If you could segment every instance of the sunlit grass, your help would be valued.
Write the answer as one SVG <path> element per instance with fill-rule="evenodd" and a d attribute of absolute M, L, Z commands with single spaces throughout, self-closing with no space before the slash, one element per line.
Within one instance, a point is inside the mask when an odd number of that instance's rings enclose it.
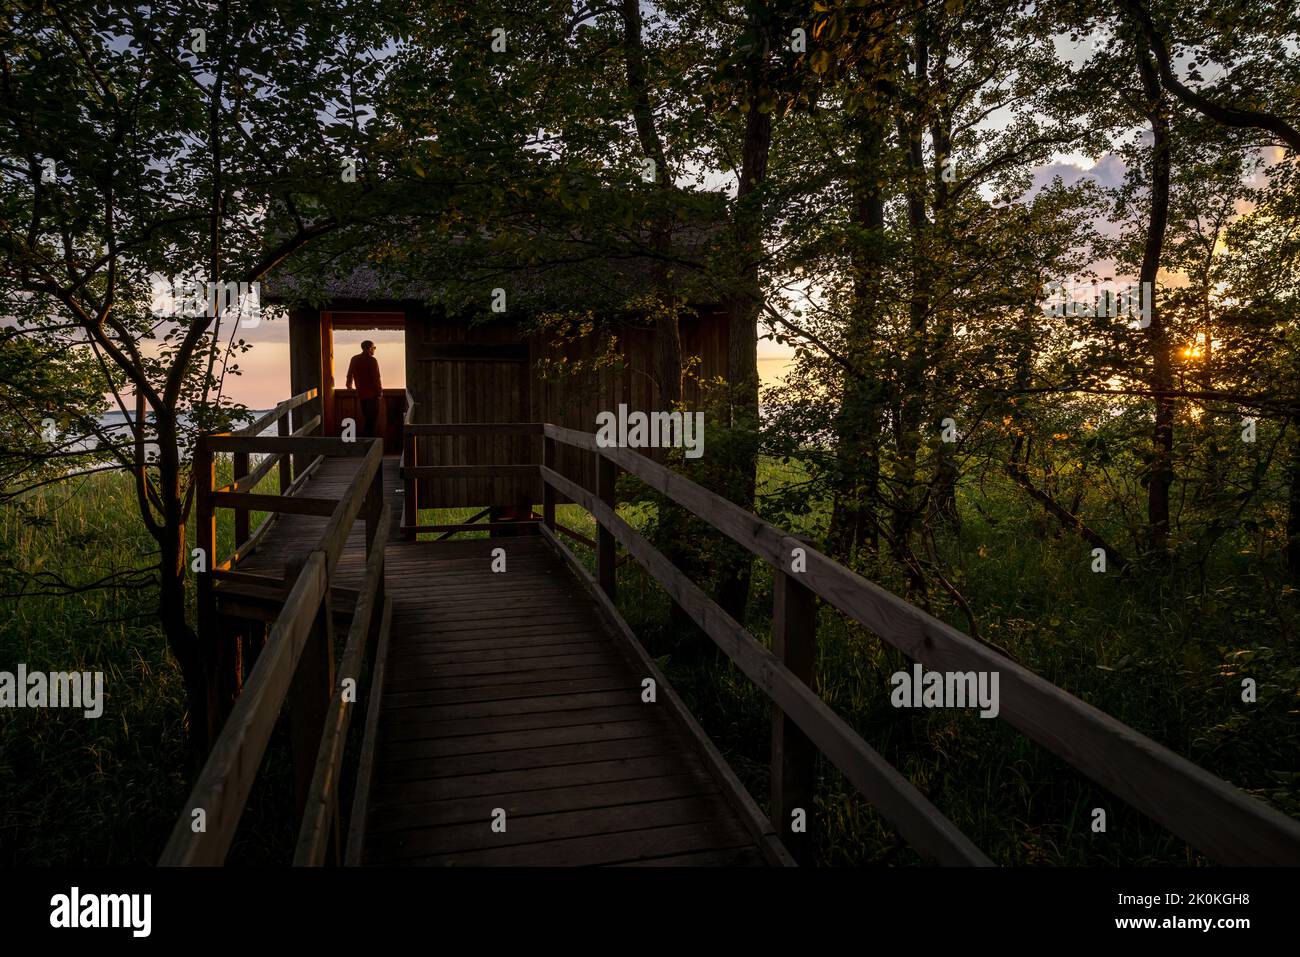
<path fill-rule="evenodd" d="M 0 863 L 154 863 L 189 792 L 190 773 L 184 735 L 185 703 L 183 682 L 155 617 L 155 587 L 94 589 L 66 596 L 31 596 L 0 599 L 0 670 L 13 672 L 20 661 L 33 671 L 104 671 L 105 712 L 93 720 L 74 710 L 0 709 Z M 132 480 L 126 474 L 108 473 L 79 477 L 25 496 L 20 507 L 0 508 L 0 550 L 11 568 L 27 573 L 50 572 L 73 584 L 87 583 L 117 572 L 141 569 L 150 574 L 156 562 L 156 544 L 141 522 Z M 233 514 L 219 512 L 217 552 L 224 557 L 233 549 Z M 218 459 L 218 483 L 230 481 L 231 462 Z M 274 473 L 257 486 L 260 492 L 275 488 Z M 252 512 L 249 528 L 255 528 L 264 515 Z M 4 592 L 18 590 L 15 577 Z"/>

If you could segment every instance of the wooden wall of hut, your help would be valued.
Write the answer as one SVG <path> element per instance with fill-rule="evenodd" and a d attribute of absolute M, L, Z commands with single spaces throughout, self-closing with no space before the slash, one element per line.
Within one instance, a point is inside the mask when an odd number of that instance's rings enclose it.
<path fill-rule="evenodd" d="M 516 326 L 506 322 L 488 322 L 477 326 L 408 312 L 406 335 L 407 383 L 416 403 L 415 422 L 550 422 L 586 432 L 595 432 L 597 413 L 626 403 L 630 409 L 658 410 L 658 388 L 653 376 L 653 330 L 625 325 L 617 330 L 617 349 L 609 349 L 607 333 L 595 333 L 563 343 L 538 335 L 522 339 Z M 421 437 L 418 454 L 421 465 L 469 465 L 541 462 L 541 439 L 536 437 Z M 439 480 L 420 490 L 424 507 L 511 505 L 522 500 L 535 505 L 541 500 L 540 482 L 484 478 Z M 681 325 L 683 356 L 699 356 L 697 368 L 684 382 L 683 397 L 689 408 L 699 403 L 699 380 L 726 375 L 727 331 L 725 313 L 711 311 L 703 315 L 683 318 Z M 588 487 L 594 487 L 594 463 L 590 454 L 561 447 L 556 469 Z"/>
<path fill-rule="evenodd" d="M 349 300 L 333 303 L 333 309 L 361 310 L 381 308 L 405 312 L 406 384 L 416 403 L 414 421 L 445 423 L 484 422 L 550 422 L 586 432 L 595 432 L 597 413 L 626 403 L 631 410 L 653 411 L 661 408 L 653 370 L 653 331 L 625 323 L 614 330 L 618 344 L 609 360 L 608 333 L 598 332 L 564 342 L 552 334 L 524 336 L 516 324 L 503 320 L 471 326 L 465 321 L 449 319 L 411 301 L 382 303 Z M 418 452 L 421 465 L 477 465 L 540 462 L 540 437 L 421 437 Z M 682 355 L 699 359 L 683 383 L 683 398 L 689 408 L 698 408 L 701 381 L 725 376 L 727 357 L 727 319 L 722 310 L 710 310 L 681 319 Z M 484 478 L 465 478 L 423 483 L 420 500 L 428 508 L 540 503 L 540 482 Z M 324 367 L 322 313 L 307 307 L 290 310 L 290 375 L 293 394 L 312 388 L 323 389 Z M 594 462 L 588 453 L 561 447 L 557 464 L 559 471 L 588 487 L 594 487 Z M 306 417 L 324 414 L 320 397 L 303 409 Z"/>

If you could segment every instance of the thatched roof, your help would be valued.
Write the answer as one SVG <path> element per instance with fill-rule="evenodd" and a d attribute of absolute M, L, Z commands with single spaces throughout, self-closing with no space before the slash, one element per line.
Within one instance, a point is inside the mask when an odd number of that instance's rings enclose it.
<path fill-rule="evenodd" d="M 392 239 L 360 241 L 327 257 L 306 255 L 292 258 L 263 278 L 262 301 L 281 304 L 322 303 L 341 300 L 382 301 L 416 301 L 453 310 L 484 298 L 493 288 L 503 288 L 513 307 L 564 309 L 616 306 L 651 291 L 661 274 L 673 289 L 697 306 L 719 301 L 710 267 L 724 231 L 721 227 L 687 226 L 673 231 L 666 254 L 658 256 L 647 237 L 623 235 L 599 242 L 579 236 L 538 238 L 534 246 L 516 236 L 500 247 L 489 239 L 447 241 L 423 254 L 401 247 L 402 260 L 395 258 Z"/>

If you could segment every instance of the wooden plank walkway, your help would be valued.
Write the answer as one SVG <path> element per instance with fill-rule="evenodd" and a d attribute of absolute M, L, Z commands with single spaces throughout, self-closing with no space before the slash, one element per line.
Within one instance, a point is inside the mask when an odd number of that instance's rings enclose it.
<path fill-rule="evenodd" d="M 363 864 L 553 866 L 596 865 L 761 866 L 768 862 L 691 736 L 671 717 L 661 688 L 657 703 L 642 703 L 642 670 L 623 636 L 615 634 L 564 560 L 538 535 L 438 542 L 404 542 L 394 527 L 385 554 L 387 591 L 394 608 L 364 842 Z M 272 575 L 316 545 L 327 519 L 285 514 L 239 569 Z M 302 493 L 314 497 L 340 497 L 357 466 L 357 460 L 337 458 L 324 461 Z M 360 581 L 364 564 L 362 522 L 357 522 L 333 581 L 345 587 Z M 395 524 L 402 510 L 396 459 L 384 459 L 384 487 Z M 506 572 L 493 573 L 491 551 L 505 548 Z M 505 831 L 492 823 L 501 810 Z"/>

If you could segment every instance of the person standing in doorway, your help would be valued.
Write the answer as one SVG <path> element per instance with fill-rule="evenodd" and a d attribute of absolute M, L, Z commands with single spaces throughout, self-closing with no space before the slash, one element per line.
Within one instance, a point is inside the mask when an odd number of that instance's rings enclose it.
<path fill-rule="evenodd" d="M 346 388 L 353 388 L 355 382 L 356 395 L 362 419 L 360 437 L 371 438 L 377 437 L 377 427 L 382 386 L 379 365 L 375 357 L 376 347 L 372 341 L 366 340 L 361 343 L 361 352 L 351 358 L 347 373 Z"/>

